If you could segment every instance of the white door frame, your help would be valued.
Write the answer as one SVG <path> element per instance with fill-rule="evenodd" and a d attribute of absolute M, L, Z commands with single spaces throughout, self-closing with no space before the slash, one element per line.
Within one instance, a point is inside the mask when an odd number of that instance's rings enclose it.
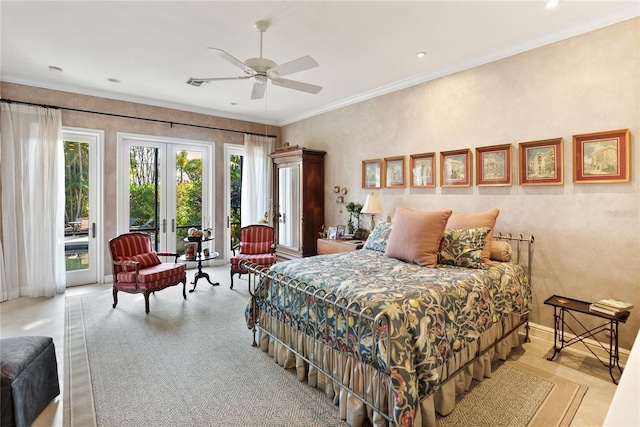
<path fill-rule="evenodd" d="M 89 269 L 66 272 L 66 286 L 68 287 L 92 283 L 104 283 L 104 249 L 105 245 L 103 220 L 104 192 L 103 182 L 104 170 L 104 130 L 97 130 L 63 126 L 62 131 L 62 141 L 72 141 L 85 142 L 89 144 L 89 234 L 88 243 Z"/>

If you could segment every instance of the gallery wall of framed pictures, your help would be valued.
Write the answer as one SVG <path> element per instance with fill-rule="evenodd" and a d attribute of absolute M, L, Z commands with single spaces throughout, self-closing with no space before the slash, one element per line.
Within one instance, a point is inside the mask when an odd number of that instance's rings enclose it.
<path fill-rule="evenodd" d="M 439 152 L 439 165 L 436 164 L 436 152 L 431 152 L 408 155 L 408 169 L 405 165 L 407 156 L 402 155 L 362 161 L 362 189 L 405 188 L 408 180 L 410 188 L 436 188 L 436 176 L 439 177 L 439 186 L 443 188 L 472 186 L 475 166 L 475 185 L 480 187 L 485 186 L 512 186 L 514 172 L 512 166 L 513 144 L 503 144 L 475 148 L 475 164 L 472 151 L 467 148 Z M 631 169 L 630 159 L 631 149 L 630 133 L 627 129 L 572 135 L 572 148 L 573 184 L 597 183 L 622 183 L 630 181 Z M 564 142 L 562 137 L 523 142 L 518 143 L 517 171 L 519 186 L 564 185 Z"/>

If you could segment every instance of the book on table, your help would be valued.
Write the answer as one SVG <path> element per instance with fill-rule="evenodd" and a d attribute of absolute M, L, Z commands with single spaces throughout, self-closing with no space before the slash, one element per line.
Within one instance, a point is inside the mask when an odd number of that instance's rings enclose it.
<path fill-rule="evenodd" d="M 614 308 L 612 307 L 604 307 L 595 303 L 591 303 L 589 307 L 589 311 L 594 312 L 605 314 L 616 317 L 624 314 L 628 312 L 628 310 Z"/>
<path fill-rule="evenodd" d="M 621 311 L 627 311 L 634 307 L 632 303 L 621 301 L 613 299 L 603 299 L 592 303 L 598 306 L 607 309 Z"/>

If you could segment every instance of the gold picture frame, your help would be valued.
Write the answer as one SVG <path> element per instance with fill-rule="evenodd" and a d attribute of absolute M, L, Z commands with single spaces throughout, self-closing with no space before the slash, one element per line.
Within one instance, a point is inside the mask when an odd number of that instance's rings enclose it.
<path fill-rule="evenodd" d="M 497 145 L 481 147 L 476 148 L 476 186 L 512 186 L 512 144 L 503 144 Z"/>
<path fill-rule="evenodd" d="M 573 183 L 618 183 L 630 181 L 630 136 L 628 128 L 612 131 L 592 133 L 573 136 Z"/>
<path fill-rule="evenodd" d="M 551 139 L 519 143 L 519 183 L 524 186 L 529 185 L 563 185 L 563 138 L 555 138 Z"/>
<path fill-rule="evenodd" d="M 431 153 L 410 154 L 410 187 L 415 188 L 431 188 L 436 186 L 436 175 L 435 152 L 429 152 Z"/>
<path fill-rule="evenodd" d="M 396 156 L 392 157 L 384 158 L 384 186 L 387 188 L 401 188 L 405 187 L 405 156 Z"/>
<path fill-rule="evenodd" d="M 440 153 L 440 187 L 467 187 L 471 185 L 471 179 L 473 166 L 471 162 L 471 158 L 472 154 L 470 149 L 461 149 L 457 150 L 445 151 Z"/>
<path fill-rule="evenodd" d="M 371 159 L 362 161 L 362 188 L 369 189 L 377 189 L 381 188 L 381 183 L 382 159 Z"/>

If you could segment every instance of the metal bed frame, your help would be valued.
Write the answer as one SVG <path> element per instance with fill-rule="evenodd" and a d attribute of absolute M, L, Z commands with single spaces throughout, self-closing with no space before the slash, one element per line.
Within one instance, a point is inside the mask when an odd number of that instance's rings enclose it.
<path fill-rule="evenodd" d="M 387 369 L 391 364 L 390 351 L 386 351 L 385 372 L 377 370 L 385 375 L 388 386 L 386 412 L 344 383 L 342 379 L 334 377 L 331 357 L 326 366 L 323 357 L 318 360 L 305 356 L 301 350 L 286 343 L 273 333 L 275 323 L 280 322 L 290 327 L 294 337 L 289 342 L 299 343 L 301 337 L 315 337 L 318 332 L 308 320 L 308 313 L 318 310 L 320 305 L 332 308 L 336 316 L 342 316 L 346 319 L 352 319 L 357 337 L 362 332 L 368 332 L 375 337 L 368 349 L 373 358 L 377 357 L 380 344 L 387 349 L 391 349 L 390 335 L 387 331 L 391 326 L 388 313 L 384 312 L 375 315 L 369 307 L 361 308 L 357 302 L 351 302 L 301 281 L 253 263 L 241 261 L 240 265 L 248 272 L 249 292 L 271 324 L 259 328 L 262 332 L 281 345 L 291 351 L 343 390 L 377 413 L 391 425 L 397 425 L 393 417 L 393 400 L 390 374 Z M 525 245 L 527 254 L 525 273 L 530 284 L 534 237 L 515 236 L 498 233 L 492 239 L 509 242 L 515 249 L 515 262 L 512 255 L 512 262 L 522 265 L 524 259 L 522 252 Z M 440 387 L 455 377 L 481 356 L 488 352 L 522 326 L 525 325 L 525 342 L 529 342 L 529 331 L 528 314 L 524 314 L 517 323 L 497 340 L 484 348 L 479 347 L 473 358 L 442 380 Z M 305 307 L 292 313 L 283 311 L 270 297 L 263 298 L 256 290 L 266 283 L 269 287 L 268 291 L 262 294 L 291 298 L 295 296 Z M 334 345 L 330 349 L 344 353 L 362 363 L 368 363 L 359 352 L 343 352 Z M 257 347 L 256 336 L 258 319 L 254 310 L 252 331 L 253 339 L 252 346 Z M 363 389 L 368 390 L 367 382 L 372 380 L 364 375 Z M 334 322 L 333 336 L 338 336 L 337 322 Z M 378 395 L 383 391 L 377 390 Z"/>

